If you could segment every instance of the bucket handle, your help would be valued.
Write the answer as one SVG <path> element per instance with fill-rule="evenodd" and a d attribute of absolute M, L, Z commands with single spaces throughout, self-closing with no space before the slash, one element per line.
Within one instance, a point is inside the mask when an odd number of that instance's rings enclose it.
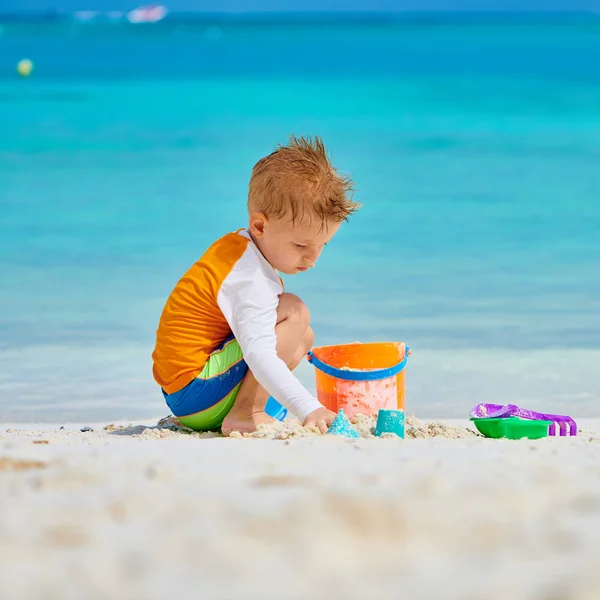
<path fill-rule="evenodd" d="M 396 365 L 392 367 L 384 369 L 364 371 L 354 371 L 342 369 L 338 369 L 327 364 L 316 357 L 312 351 L 308 352 L 307 358 L 309 362 L 318 369 L 329 375 L 339 379 L 351 381 L 369 381 L 385 379 L 396 375 L 402 371 L 406 365 L 410 352 L 410 346 L 406 345 L 404 359 Z"/>

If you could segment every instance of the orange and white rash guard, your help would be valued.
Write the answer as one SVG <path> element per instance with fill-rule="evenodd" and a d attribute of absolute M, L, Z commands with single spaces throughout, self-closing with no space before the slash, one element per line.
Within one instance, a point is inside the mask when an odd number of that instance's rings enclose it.
<path fill-rule="evenodd" d="M 212 352 L 232 333 L 240 345 L 245 362 L 261 386 L 303 422 L 308 414 L 323 406 L 302 385 L 276 353 L 276 313 L 283 286 L 277 271 L 268 263 L 245 230 L 226 235 L 211 246 L 198 262 L 193 265 L 177 284 L 168 299 L 160 319 L 153 359 L 153 376 L 167 394 L 175 393 L 192 381 L 202 370 Z"/>

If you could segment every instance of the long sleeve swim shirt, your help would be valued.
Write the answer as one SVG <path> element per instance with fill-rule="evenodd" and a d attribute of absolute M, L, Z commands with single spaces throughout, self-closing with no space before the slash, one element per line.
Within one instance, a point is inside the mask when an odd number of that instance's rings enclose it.
<path fill-rule="evenodd" d="M 153 374 L 156 381 L 167 394 L 175 393 L 192 381 L 202 370 L 214 350 L 233 333 L 241 347 L 244 360 L 260 385 L 302 421 L 313 411 L 323 406 L 308 392 L 277 354 L 275 330 L 279 297 L 283 292 L 283 286 L 278 273 L 263 256 L 245 229 L 226 235 L 213 244 L 179 281 L 168 298 L 159 323 L 153 355 Z"/>

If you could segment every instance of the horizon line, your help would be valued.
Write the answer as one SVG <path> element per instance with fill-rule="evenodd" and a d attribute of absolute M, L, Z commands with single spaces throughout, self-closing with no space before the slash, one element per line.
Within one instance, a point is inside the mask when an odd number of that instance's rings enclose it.
<path fill-rule="evenodd" d="M 349 10 L 333 11 L 302 11 L 292 10 L 270 11 L 214 11 L 204 10 L 170 11 L 159 22 L 146 24 L 150 25 L 183 20 L 194 21 L 212 21 L 218 20 L 241 21 L 305 21 L 309 22 L 322 21 L 414 22 L 467 21 L 486 20 L 503 21 L 528 21 L 539 19 L 556 21 L 561 19 L 584 18 L 591 21 L 600 18 L 600 11 L 586 10 L 528 10 L 512 11 L 492 10 L 480 11 L 464 10 L 442 11 L 422 11 L 409 9 L 389 11 Z M 86 10 L 64 11 L 55 7 L 42 10 L 22 10 L 0 11 L 0 21 L 59 21 L 73 18 L 80 14 L 86 13 L 93 16 L 88 22 L 100 22 L 108 20 L 110 15 L 126 15 L 130 10 Z"/>

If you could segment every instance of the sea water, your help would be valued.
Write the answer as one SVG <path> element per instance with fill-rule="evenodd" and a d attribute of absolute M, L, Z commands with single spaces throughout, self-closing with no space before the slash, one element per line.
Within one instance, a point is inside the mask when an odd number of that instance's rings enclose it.
<path fill-rule="evenodd" d="M 149 417 L 169 412 L 151 376 L 151 354 L 161 309 L 176 281 L 218 236 L 246 225 L 246 189 L 252 165 L 291 134 L 322 136 L 339 171 L 352 174 L 362 208 L 327 247 L 314 271 L 285 279 L 286 290 L 300 295 L 310 307 L 318 345 L 355 341 L 406 341 L 414 351 L 407 367 L 407 413 L 467 416 L 469 407 L 481 401 L 508 401 L 530 407 L 597 416 L 600 393 L 596 362 L 600 357 L 600 28 L 598 21 L 510 22 L 445 20 L 386 22 L 295 20 L 168 21 L 150 26 L 64 22 L 2 24 L 0 31 L 0 420 L 102 420 Z M 16 76 L 15 66 L 21 58 L 30 58 L 36 67 L 29 79 Z M 312 367 L 303 364 L 298 376 L 314 390 Z"/>

